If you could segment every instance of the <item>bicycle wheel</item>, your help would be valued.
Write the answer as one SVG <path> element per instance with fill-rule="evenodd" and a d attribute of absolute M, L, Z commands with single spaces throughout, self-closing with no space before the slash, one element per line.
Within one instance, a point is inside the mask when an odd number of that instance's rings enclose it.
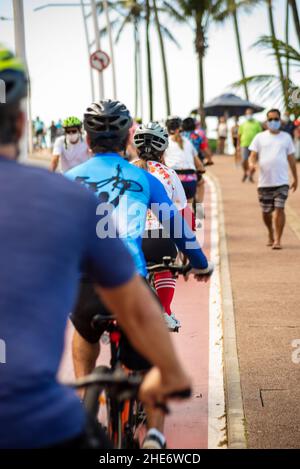
<path fill-rule="evenodd" d="M 110 419 L 110 414 L 109 401 L 106 395 L 106 391 L 100 386 L 95 385 L 88 388 L 85 395 L 83 403 L 87 413 L 97 419 L 101 426 L 110 437 L 109 430 L 111 426 Z M 100 366 L 95 369 L 93 373 L 98 374 L 109 373 L 110 369 L 104 366 Z"/>

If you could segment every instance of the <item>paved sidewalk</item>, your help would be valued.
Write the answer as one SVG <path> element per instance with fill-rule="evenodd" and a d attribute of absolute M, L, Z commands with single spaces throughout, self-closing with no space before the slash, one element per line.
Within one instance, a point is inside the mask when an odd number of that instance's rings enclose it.
<path fill-rule="evenodd" d="M 290 196 L 289 205 L 292 210 L 288 217 L 288 223 L 293 224 L 293 229 L 287 224 L 283 240 L 284 249 L 280 251 L 273 251 L 266 246 L 267 234 L 262 222 L 255 186 L 249 183 L 241 183 L 241 170 L 236 168 L 232 157 L 215 157 L 215 164 L 209 171 L 218 178 L 222 190 L 233 295 L 236 321 L 237 339 L 243 398 L 246 420 L 248 443 L 249 448 L 299 448 L 300 434 L 300 365 L 292 362 L 292 353 L 296 350 L 292 346 L 292 341 L 298 338 L 300 346 L 300 234 L 300 192 Z"/>

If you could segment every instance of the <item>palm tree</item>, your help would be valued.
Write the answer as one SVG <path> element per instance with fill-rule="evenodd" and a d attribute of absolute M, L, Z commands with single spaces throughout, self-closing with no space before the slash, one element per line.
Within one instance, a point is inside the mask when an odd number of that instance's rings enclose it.
<path fill-rule="evenodd" d="M 222 0 L 176 0 L 181 11 L 179 16 L 177 18 L 185 21 L 189 19 L 192 23 L 195 36 L 195 47 L 198 58 L 199 78 L 199 109 L 202 125 L 205 126 L 205 115 L 204 111 L 205 93 L 204 68 L 204 59 L 206 50 L 208 46 L 207 41 L 207 34 L 210 21 L 220 10 Z"/>
<path fill-rule="evenodd" d="M 167 116 L 171 115 L 171 105 L 170 101 L 169 82 L 167 66 L 165 49 L 162 29 L 159 17 L 159 14 L 156 0 L 153 0 L 153 7 L 156 27 L 157 29 L 159 39 L 162 62 L 164 79 L 166 106 Z"/>
<path fill-rule="evenodd" d="M 222 3 L 222 9 L 213 17 L 217 21 L 223 21 L 230 17 L 232 18 L 236 39 L 238 54 L 240 65 L 242 80 L 246 78 L 244 62 L 241 44 L 241 38 L 239 26 L 238 15 L 238 9 L 245 8 L 246 12 L 250 12 L 252 8 L 261 3 L 262 0 L 224 0 Z M 244 80 L 244 91 L 246 99 L 249 99 L 249 95 L 247 83 Z"/>
<path fill-rule="evenodd" d="M 150 36 L 149 32 L 150 26 L 150 15 L 151 13 L 149 0 L 146 0 L 145 6 L 146 8 L 146 20 L 145 24 L 146 42 L 147 64 L 148 85 L 149 99 L 149 113 L 150 119 L 152 122 L 153 118 L 153 87 L 152 70 L 151 55 Z"/>
<path fill-rule="evenodd" d="M 284 74 L 283 68 L 281 60 L 281 57 L 279 53 L 278 44 L 276 35 L 275 28 L 273 13 L 273 1 L 271 0 L 266 0 L 267 5 L 268 9 L 269 22 L 270 26 L 271 34 L 272 45 L 274 50 L 274 54 L 276 59 L 278 70 L 285 102 L 286 108 L 288 107 L 288 84 L 286 78 Z"/>
<path fill-rule="evenodd" d="M 251 76 L 232 84 L 232 87 L 237 88 L 242 87 L 245 80 L 249 86 L 251 85 L 255 86 L 259 94 L 266 99 L 271 98 L 280 106 L 284 105 L 286 109 L 293 113 L 298 114 L 300 113 L 300 109 L 299 102 L 293 102 L 291 98 L 295 92 L 299 89 L 297 85 L 290 80 L 289 78 L 285 77 L 285 85 L 283 88 L 281 78 L 279 75 L 264 74 L 260 75 Z M 293 67 L 300 72 L 300 52 L 288 44 L 276 38 L 276 52 L 274 48 L 274 38 L 271 36 L 262 36 L 254 45 L 255 47 L 259 47 L 269 51 L 273 55 L 278 54 L 281 60 L 289 60 L 289 67 Z"/>
<path fill-rule="evenodd" d="M 153 80 L 152 69 L 151 52 L 150 29 L 152 22 L 154 22 L 157 30 L 159 40 L 162 62 L 165 88 L 166 104 L 166 110 L 169 115 L 171 111 L 168 74 L 164 41 L 166 37 L 179 47 L 179 45 L 169 28 L 163 25 L 160 19 L 160 13 L 168 13 L 170 7 L 167 1 L 161 0 L 159 4 L 156 0 L 109 0 L 109 6 L 118 13 L 119 19 L 113 22 L 113 28 L 118 27 L 116 38 L 116 43 L 120 38 L 122 33 L 126 25 L 132 25 L 134 36 L 134 54 L 135 86 L 135 115 L 137 115 L 138 109 L 138 95 L 140 95 L 141 109 L 143 108 L 142 103 L 143 96 L 142 89 L 140 35 L 140 26 L 144 21 L 145 25 L 145 37 L 147 64 L 147 74 L 148 82 L 150 118 L 153 118 Z M 106 27 L 102 32 L 106 33 Z M 98 8 L 101 8 L 101 1 Z"/>
<path fill-rule="evenodd" d="M 296 0 L 289 0 L 289 3 L 291 7 L 293 14 L 294 21 L 296 32 L 298 37 L 299 45 L 300 47 L 300 24 L 298 11 L 297 7 Z"/>

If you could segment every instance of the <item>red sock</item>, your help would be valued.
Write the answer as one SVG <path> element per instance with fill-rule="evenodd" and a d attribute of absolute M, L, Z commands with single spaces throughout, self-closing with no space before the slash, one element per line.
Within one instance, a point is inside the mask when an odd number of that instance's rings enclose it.
<path fill-rule="evenodd" d="M 174 295 L 176 283 L 176 279 L 173 276 L 171 272 L 167 271 L 168 272 L 154 273 L 154 282 L 157 294 L 164 309 L 167 314 L 171 316 L 171 305 Z"/>
<path fill-rule="evenodd" d="M 192 231 L 196 231 L 196 220 L 194 212 L 190 209 L 188 205 L 181 211 L 181 214 L 192 230 Z"/>

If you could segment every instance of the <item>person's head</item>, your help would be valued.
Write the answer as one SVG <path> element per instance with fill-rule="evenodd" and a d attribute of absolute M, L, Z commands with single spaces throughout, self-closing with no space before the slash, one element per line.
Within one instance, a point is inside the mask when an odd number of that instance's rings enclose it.
<path fill-rule="evenodd" d="M 2 147 L 2 155 L 5 147 L 10 149 L 10 153 L 15 154 L 11 157 L 17 158 L 19 151 L 19 141 L 24 133 L 26 120 L 25 115 L 22 109 L 23 105 L 23 100 L 27 95 L 27 80 L 25 68 L 21 61 L 16 57 L 11 52 L 0 45 L 0 77 L 1 83 L 4 83 L 5 94 L 4 99 L 4 103 L 0 103 L 0 147 Z"/>
<path fill-rule="evenodd" d="M 179 117 L 169 117 L 166 121 L 166 125 L 168 132 L 171 137 L 172 140 L 178 144 L 181 149 L 183 149 L 184 145 L 184 143 L 183 139 L 181 135 L 182 123 L 182 119 Z"/>
<path fill-rule="evenodd" d="M 169 135 L 173 135 L 180 132 L 181 130 L 182 124 L 182 120 L 180 117 L 174 116 L 176 117 L 168 117 L 166 121 L 166 125 Z"/>
<path fill-rule="evenodd" d="M 269 110 L 267 114 L 267 126 L 271 133 L 277 133 L 280 131 L 281 123 L 281 112 L 277 109 L 274 108 L 274 109 Z"/>
<path fill-rule="evenodd" d="M 290 113 L 287 111 L 285 111 L 282 117 L 282 120 L 284 123 L 288 123 L 290 120 Z"/>
<path fill-rule="evenodd" d="M 239 122 L 239 116 L 235 116 L 234 119 L 236 124 L 240 123 Z"/>
<path fill-rule="evenodd" d="M 65 133 L 66 139 L 69 144 L 76 144 L 80 141 L 81 135 L 82 123 L 80 119 L 74 116 L 70 116 L 63 121 L 63 126 Z"/>
<path fill-rule="evenodd" d="M 137 149 L 138 154 L 139 158 L 145 161 L 153 160 L 156 161 L 161 161 L 163 155 L 168 146 L 169 142 L 168 134 L 166 129 L 162 127 L 159 123 L 155 122 L 151 122 L 146 125 L 140 125 L 136 130 L 134 136 L 134 144 Z"/>
<path fill-rule="evenodd" d="M 195 130 L 196 128 L 196 123 L 194 118 L 190 117 L 188 117 L 182 121 L 182 127 L 183 131 L 185 131 L 190 132 Z"/>
<path fill-rule="evenodd" d="M 226 119 L 225 116 L 221 116 L 219 119 L 219 122 L 222 123 L 226 123 Z"/>
<path fill-rule="evenodd" d="M 87 141 L 91 149 L 95 153 L 104 153 L 113 152 L 122 153 L 126 151 L 130 135 L 129 131 L 133 124 L 133 120 L 128 109 L 121 102 L 113 100 L 101 100 L 100 102 L 91 104 L 87 109 L 84 115 L 84 127 L 87 133 Z"/>
<path fill-rule="evenodd" d="M 251 108 L 247 108 L 245 112 L 245 116 L 247 120 L 252 120 L 253 118 L 253 110 Z"/>

